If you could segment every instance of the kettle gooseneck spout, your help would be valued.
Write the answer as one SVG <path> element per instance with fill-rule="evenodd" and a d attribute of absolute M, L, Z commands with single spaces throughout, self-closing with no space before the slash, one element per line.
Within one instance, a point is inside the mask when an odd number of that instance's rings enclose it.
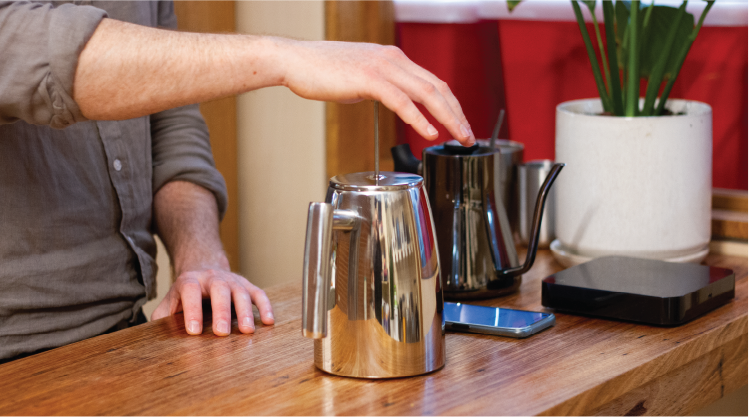
<path fill-rule="evenodd" d="M 536 202 L 531 229 L 531 236 L 529 242 L 525 261 L 522 265 L 512 268 L 501 269 L 496 271 L 497 278 L 511 277 L 524 274 L 531 268 L 534 263 L 539 241 L 540 229 L 543 211 L 550 188 L 562 169 L 566 165 L 563 163 L 555 163 L 552 167 L 540 189 Z"/>

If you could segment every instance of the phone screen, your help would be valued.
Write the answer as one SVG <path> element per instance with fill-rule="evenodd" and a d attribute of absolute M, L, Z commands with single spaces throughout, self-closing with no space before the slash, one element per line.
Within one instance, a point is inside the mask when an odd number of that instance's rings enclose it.
<path fill-rule="evenodd" d="M 525 328 L 545 319 L 552 315 L 549 313 L 535 312 L 473 305 L 460 303 L 445 302 L 444 313 L 446 322 L 504 328 Z"/>

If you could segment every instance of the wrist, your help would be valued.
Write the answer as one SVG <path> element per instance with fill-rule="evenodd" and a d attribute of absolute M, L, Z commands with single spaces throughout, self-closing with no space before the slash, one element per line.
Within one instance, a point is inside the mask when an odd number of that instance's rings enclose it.
<path fill-rule="evenodd" d="M 269 36 L 246 35 L 240 47 L 244 54 L 237 71 L 243 82 L 244 86 L 243 90 L 248 91 L 266 87 L 281 86 L 285 85 L 287 52 L 289 42 L 285 39 Z"/>
<path fill-rule="evenodd" d="M 219 270 L 232 272 L 224 250 L 219 251 L 205 252 L 195 252 L 182 254 L 181 256 L 176 256 L 173 263 L 175 276 L 177 277 L 186 272 L 194 271 Z"/>

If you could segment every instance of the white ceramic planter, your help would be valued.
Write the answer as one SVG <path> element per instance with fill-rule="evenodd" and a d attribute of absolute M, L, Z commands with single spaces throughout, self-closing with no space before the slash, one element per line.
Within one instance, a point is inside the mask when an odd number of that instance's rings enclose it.
<path fill-rule="evenodd" d="M 701 261 L 708 252 L 711 222 L 712 152 L 712 111 L 709 105 L 695 101 L 670 100 L 667 108 L 676 114 L 672 116 L 630 118 L 598 115 L 603 111 L 599 98 L 561 103 L 556 109 L 556 161 L 568 164 L 556 183 L 556 237 L 552 248 L 567 266 L 604 255 L 620 255 L 677 261 Z"/>

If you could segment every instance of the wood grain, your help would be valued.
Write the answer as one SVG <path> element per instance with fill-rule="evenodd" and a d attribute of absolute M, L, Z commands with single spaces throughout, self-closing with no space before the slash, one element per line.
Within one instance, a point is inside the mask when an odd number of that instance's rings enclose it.
<path fill-rule="evenodd" d="M 742 388 L 740 381 L 747 381 L 747 337 L 744 335 L 704 355 L 693 361 L 625 394 L 611 402 L 591 412 L 590 415 L 643 415 L 647 414 L 674 415 L 683 415 L 712 403 L 723 397 L 726 393 Z"/>
<path fill-rule="evenodd" d="M 374 128 L 373 103 L 370 99 L 354 104 L 326 103 L 326 170 L 328 178 L 341 174 L 374 170 Z M 365 42 L 387 45 L 395 45 L 394 7 L 392 1 L 325 1 L 326 40 Z M 380 170 L 385 171 L 394 169 L 390 148 L 396 145 L 396 116 L 384 106 L 380 106 Z"/>
<path fill-rule="evenodd" d="M 712 206 L 715 209 L 722 209 L 747 213 L 748 208 L 748 195 L 746 190 L 738 190 L 715 188 L 713 189 Z"/>
<path fill-rule="evenodd" d="M 738 239 L 746 241 L 749 236 L 748 231 L 748 217 L 747 212 L 743 212 L 720 209 L 713 209 L 711 213 L 711 233 L 714 238 L 721 238 Z"/>
<path fill-rule="evenodd" d="M 657 327 L 557 313 L 557 326 L 524 340 L 447 332 L 447 365 L 443 369 L 424 376 L 389 380 L 363 380 L 328 375 L 313 367 L 313 341 L 301 337 L 301 289 L 299 285 L 276 286 L 267 291 L 274 304 L 277 323 L 266 327 L 258 321 L 255 335 L 241 335 L 236 331 L 223 339 L 210 334 L 210 320 L 206 320 L 204 335 L 186 336 L 180 315 L 77 343 L 0 366 L 0 415 L 74 414 L 183 414 L 342 415 L 489 414 L 495 415 L 688 414 L 747 383 L 747 258 L 710 255 L 707 264 L 731 268 L 737 273 L 736 296 L 732 302 L 679 327 Z M 525 275 L 519 292 L 480 304 L 540 310 L 540 279 L 561 269 L 548 251 L 540 251 L 535 266 Z"/>
<path fill-rule="evenodd" d="M 236 96 L 233 96 L 200 104 L 200 108 L 208 127 L 216 167 L 222 174 L 226 182 L 229 199 L 227 210 L 220 226 L 221 240 L 233 271 L 238 271 L 239 267 L 238 189 Z M 231 33 L 235 31 L 235 1 L 184 1 L 174 3 L 175 11 L 178 21 L 178 29 L 184 31 L 210 33 Z"/>

